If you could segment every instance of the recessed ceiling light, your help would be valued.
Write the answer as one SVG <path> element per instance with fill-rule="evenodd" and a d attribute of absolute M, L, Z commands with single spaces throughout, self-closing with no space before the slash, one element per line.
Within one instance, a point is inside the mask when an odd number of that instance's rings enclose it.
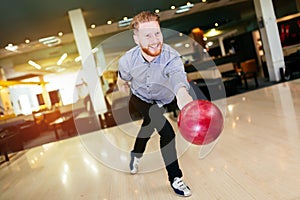
<path fill-rule="evenodd" d="M 41 69 L 42 67 L 38 64 L 31 60 L 29 60 L 28 63 L 29 64 L 36 68 L 37 69 Z"/>
<path fill-rule="evenodd" d="M 25 43 L 27 44 L 31 42 L 30 41 L 29 39 L 25 39 Z"/>
<path fill-rule="evenodd" d="M 58 36 L 62 36 L 63 34 L 63 32 L 58 32 Z"/>
<path fill-rule="evenodd" d="M 176 7 L 174 5 L 170 7 L 173 11 Z"/>
<path fill-rule="evenodd" d="M 178 44 L 177 42 L 174 46 L 174 47 L 178 47 L 177 48 L 183 45 L 180 41 Z"/>
<path fill-rule="evenodd" d="M 57 65 L 61 65 L 63 62 L 67 57 L 68 56 L 67 53 L 64 53 L 57 62 Z"/>
<path fill-rule="evenodd" d="M 107 24 L 111 25 L 109 24 L 112 24 L 112 22 L 113 21 L 109 20 L 108 19 Z"/>
<path fill-rule="evenodd" d="M 211 41 L 210 41 L 207 43 L 208 47 L 211 47 L 214 43 Z"/>
<path fill-rule="evenodd" d="M 39 42 L 44 44 L 45 45 L 49 46 L 49 47 L 60 44 L 61 40 L 58 38 L 54 36 L 49 36 L 51 37 L 42 38 L 38 40 Z"/>
<path fill-rule="evenodd" d="M 11 43 L 9 44 L 5 47 L 6 50 L 11 51 L 15 51 L 19 48 L 18 47 L 17 45 L 14 45 Z"/>
<path fill-rule="evenodd" d="M 219 26 L 218 23 L 215 23 L 215 26 L 218 27 Z"/>
<path fill-rule="evenodd" d="M 156 8 L 155 13 L 159 13 L 160 11 L 161 10 L 157 9 Z"/>
<path fill-rule="evenodd" d="M 79 56 L 75 58 L 75 62 L 77 62 L 81 61 L 81 56 Z"/>
<path fill-rule="evenodd" d="M 207 38 L 216 36 L 222 33 L 222 31 L 218 30 L 217 30 L 214 28 L 208 31 L 208 32 L 204 34 L 204 37 L 208 37 Z"/>
<path fill-rule="evenodd" d="M 90 28 L 91 27 L 93 29 L 97 26 L 95 24 L 91 24 Z"/>
<path fill-rule="evenodd" d="M 178 14 L 186 12 L 190 10 L 190 9 L 195 5 L 189 2 L 186 3 L 188 4 L 179 7 L 176 11 L 176 14 Z"/>
<path fill-rule="evenodd" d="M 185 9 L 180 9 L 176 10 L 176 14 L 178 14 L 186 12 L 190 10 L 190 8 L 183 8 Z"/>
<path fill-rule="evenodd" d="M 124 27 L 130 25 L 130 24 L 132 20 L 132 18 L 130 18 L 124 17 L 123 20 L 119 21 L 118 23 L 119 27 Z"/>

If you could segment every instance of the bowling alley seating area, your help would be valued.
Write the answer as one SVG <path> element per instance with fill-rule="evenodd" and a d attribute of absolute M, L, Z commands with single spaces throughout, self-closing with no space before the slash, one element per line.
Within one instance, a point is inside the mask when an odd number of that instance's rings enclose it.
<path fill-rule="evenodd" d="M 203 93 L 206 99 L 215 100 L 221 98 L 228 97 L 245 92 L 271 85 L 276 83 L 271 82 L 266 78 L 259 75 L 259 68 L 255 59 L 249 59 L 241 62 L 230 62 L 218 65 L 216 65 L 213 61 L 209 61 L 206 63 L 192 63 L 185 65 L 187 76 L 193 88 L 198 87 Z"/>
<path fill-rule="evenodd" d="M 289 55 L 284 57 L 285 63 L 285 68 L 284 73 L 282 78 L 285 80 L 288 80 L 293 79 L 299 77 L 300 71 L 300 50 L 297 50 L 297 51 Z"/>
<path fill-rule="evenodd" d="M 76 130 L 73 117 L 73 112 L 68 110 L 64 110 L 67 108 L 61 108 L 63 109 L 43 110 L 39 112 L 34 112 L 30 115 L 24 116 L 19 116 L 5 120 L 1 120 L 0 141 L 0 154 L 5 157 L 5 161 L 9 160 L 8 154 L 16 152 L 36 146 L 75 136 L 76 134 Z M 58 122 L 55 127 L 53 123 L 56 122 L 55 121 Z"/>

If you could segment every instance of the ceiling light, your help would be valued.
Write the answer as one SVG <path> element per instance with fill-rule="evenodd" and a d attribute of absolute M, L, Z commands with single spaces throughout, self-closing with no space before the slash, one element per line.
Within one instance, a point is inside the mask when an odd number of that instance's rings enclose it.
<path fill-rule="evenodd" d="M 207 2 L 205 1 L 207 0 L 202 0 L 203 3 Z"/>
<path fill-rule="evenodd" d="M 178 14 L 186 12 L 190 10 L 190 8 L 186 8 L 184 9 L 180 9 L 176 10 L 176 12 L 174 13 Z"/>
<path fill-rule="evenodd" d="M 202 31 L 199 27 L 194 28 L 192 29 L 192 33 L 197 34 L 202 34 L 203 33 L 203 29 Z"/>
<path fill-rule="evenodd" d="M 93 29 L 97 26 L 95 24 L 91 24 L 91 28 Z"/>
<path fill-rule="evenodd" d="M 218 23 L 215 23 L 215 26 L 218 27 L 219 26 Z"/>
<path fill-rule="evenodd" d="M 170 7 L 173 11 L 176 7 L 174 5 Z"/>
<path fill-rule="evenodd" d="M 213 46 L 214 43 L 211 41 L 210 40 L 207 44 L 208 48 L 209 47 Z"/>
<path fill-rule="evenodd" d="M 65 71 L 67 69 L 55 66 L 48 66 L 50 67 L 46 67 L 45 70 L 49 71 L 53 71 L 58 73 L 59 72 Z"/>
<path fill-rule="evenodd" d="M 58 35 L 59 36 L 63 36 L 63 32 L 59 32 Z"/>
<path fill-rule="evenodd" d="M 109 24 L 112 24 L 112 22 L 113 21 L 109 20 L 108 19 L 107 24 L 111 25 Z"/>
<path fill-rule="evenodd" d="M 130 18 L 124 17 L 123 20 L 119 21 L 118 23 L 119 27 L 124 27 L 130 25 L 130 24 L 132 20 L 132 18 Z"/>
<path fill-rule="evenodd" d="M 155 13 L 159 13 L 160 11 L 161 10 L 157 9 L 156 8 Z"/>
<path fill-rule="evenodd" d="M 64 53 L 61 57 L 57 62 L 57 65 L 61 65 L 63 61 L 67 58 L 67 53 Z"/>
<path fill-rule="evenodd" d="M 183 45 L 180 41 L 179 43 L 177 43 L 173 46 L 177 48 L 182 46 Z"/>
<path fill-rule="evenodd" d="M 74 59 L 76 63 L 77 62 L 81 61 L 81 56 L 79 56 Z"/>
<path fill-rule="evenodd" d="M 186 12 L 190 10 L 190 9 L 195 5 L 189 2 L 185 5 L 181 6 L 176 10 L 176 14 L 178 14 Z"/>
<path fill-rule="evenodd" d="M 204 37 L 208 37 L 207 38 L 216 36 L 222 33 L 222 31 L 218 30 L 217 30 L 214 28 L 212 29 L 206 33 L 205 32 Z"/>
<path fill-rule="evenodd" d="M 38 40 L 39 42 L 44 44 L 45 45 L 49 46 L 50 47 L 55 45 L 60 44 L 61 40 L 58 38 L 54 36 L 49 36 L 51 37 L 42 38 Z"/>
<path fill-rule="evenodd" d="M 38 64 L 31 60 L 29 60 L 28 63 L 29 64 L 37 69 L 41 69 L 42 67 Z"/>
<path fill-rule="evenodd" d="M 29 39 L 25 39 L 25 43 L 27 44 L 31 42 L 30 41 Z"/>
<path fill-rule="evenodd" d="M 15 51 L 19 48 L 18 47 L 17 45 L 14 45 L 10 43 L 11 44 L 8 44 L 5 48 L 6 50 L 11 51 Z"/>
<path fill-rule="evenodd" d="M 189 8 L 189 9 L 193 7 L 195 5 L 189 2 L 187 4 L 179 7 L 179 9 L 184 9 Z"/>

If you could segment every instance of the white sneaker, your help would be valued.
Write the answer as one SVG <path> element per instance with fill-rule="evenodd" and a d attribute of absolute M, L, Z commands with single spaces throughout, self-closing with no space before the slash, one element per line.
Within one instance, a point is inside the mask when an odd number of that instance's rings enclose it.
<path fill-rule="evenodd" d="M 171 185 L 175 193 L 180 196 L 186 197 L 191 196 L 192 193 L 191 192 L 190 188 L 183 182 L 181 178 L 175 177 L 173 183 Z"/>
<path fill-rule="evenodd" d="M 134 153 L 131 153 L 131 159 L 130 163 L 129 167 L 130 165 L 130 170 L 131 174 L 136 174 L 138 171 L 138 167 L 140 160 L 141 159 L 136 157 L 132 154 Z"/>

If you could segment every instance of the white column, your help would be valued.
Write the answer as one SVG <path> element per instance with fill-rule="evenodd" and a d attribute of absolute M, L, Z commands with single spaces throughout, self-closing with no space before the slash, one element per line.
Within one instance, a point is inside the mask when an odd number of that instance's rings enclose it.
<path fill-rule="evenodd" d="M 279 33 L 276 20 L 274 9 L 272 2 L 272 0 L 254 0 L 255 9 L 257 18 L 259 25 L 263 46 L 264 51 L 268 69 L 270 81 L 280 81 L 281 77 L 280 76 L 280 68 L 285 68 L 284 58 L 283 54 L 282 47 L 279 36 Z"/>
<path fill-rule="evenodd" d="M 90 42 L 83 15 L 81 9 L 76 9 L 68 12 L 73 32 L 78 50 L 81 57 L 82 63 L 82 69 L 84 80 L 87 84 L 92 103 L 96 114 L 100 114 L 106 112 L 107 108 L 105 102 L 101 84 L 97 70 L 95 61 Z"/>
<path fill-rule="evenodd" d="M 4 115 L 7 115 L 14 114 L 14 111 L 11 103 L 10 96 L 10 92 L 8 88 L 9 87 L 4 87 L 0 86 L 0 111 L 3 112 Z M 6 78 L 4 69 L 1 66 L 0 68 L 0 81 L 6 81 Z"/>
<path fill-rule="evenodd" d="M 223 40 L 224 38 L 223 37 L 219 37 L 218 39 L 220 48 L 221 50 L 221 54 L 222 56 L 226 56 L 226 53 Z"/>
<path fill-rule="evenodd" d="M 96 53 L 97 69 L 99 74 L 100 74 L 104 73 L 102 72 L 106 70 L 106 66 L 107 66 L 104 52 L 102 46 L 98 45 L 97 48 L 98 49 Z"/>

